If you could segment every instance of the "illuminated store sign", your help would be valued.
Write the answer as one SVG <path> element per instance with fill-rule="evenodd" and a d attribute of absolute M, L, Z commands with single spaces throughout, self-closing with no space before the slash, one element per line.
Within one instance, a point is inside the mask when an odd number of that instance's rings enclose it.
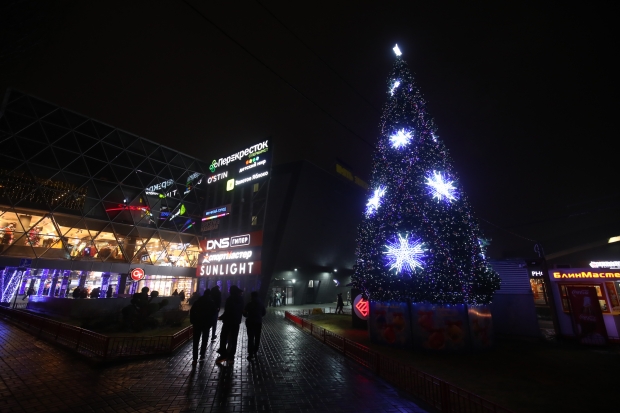
<path fill-rule="evenodd" d="M 148 213 L 150 210 L 150 208 L 146 206 L 138 206 L 124 205 L 118 204 L 118 207 L 114 208 L 108 208 L 107 207 L 106 212 L 115 211 L 127 210 L 132 211 L 137 211 L 144 212 Z"/>
<path fill-rule="evenodd" d="M 541 270 L 530 269 L 529 272 L 530 278 L 539 278 L 543 277 L 543 271 Z"/>
<path fill-rule="evenodd" d="M 242 167 L 239 169 L 239 173 L 241 173 L 254 168 L 258 166 L 262 166 L 266 164 L 267 160 L 261 160 L 257 159 L 260 157 L 257 157 L 250 160 L 246 161 L 246 166 Z"/>
<path fill-rule="evenodd" d="M 355 313 L 360 319 L 367 320 L 369 315 L 370 310 L 369 301 L 363 298 L 364 297 L 360 294 L 355 297 L 353 304 L 353 309 Z"/>
<path fill-rule="evenodd" d="M 229 215 L 231 210 L 232 204 L 228 204 L 223 206 L 211 209 L 207 211 L 205 211 L 204 216 L 201 221 L 205 221 L 214 219 Z"/>
<path fill-rule="evenodd" d="M 620 279 L 620 272 L 596 272 L 574 270 L 570 272 L 558 271 L 553 271 L 553 279 L 595 279 L 599 278 L 610 279 Z"/>
<path fill-rule="evenodd" d="M 143 269 L 141 268 L 135 268 L 131 270 L 130 274 L 130 278 L 134 281 L 136 282 L 141 280 L 144 279 L 145 275 L 145 273 Z"/>
<path fill-rule="evenodd" d="M 242 179 L 239 179 L 235 180 L 235 185 L 237 186 L 244 183 L 248 182 L 268 176 L 269 171 L 265 171 L 265 172 L 253 174 L 251 177 L 247 177 Z"/>
<path fill-rule="evenodd" d="M 224 264 L 204 264 L 198 267 L 198 276 L 232 275 L 253 275 L 260 274 L 261 268 L 261 261 L 255 262 L 247 262 Z"/>
<path fill-rule="evenodd" d="M 216 168 L 236 161 L 241 160 L 245 157 L 254 157 L 267 152 L 268 150 L 268 141 L 264 141 L 264 142 L 256 144 L 250 147 L 233 154 L 224 158 L 220 158 L 216 163 L 215 159 L 210 166 L 210 170 L 214 172 Z"/>
<path fill-rule="evenodd" d="M 207 263 L 223 261 L 230 260 L 248 259 L 252 257 L 253 252 L 251 250 L 247 251 L 230 251 L 222 253 L 206 254 L 203 259 L 203 263 Z"/>
<path fill-rule="evenodd" d="M 196 270 L 196 276 L 231 275 L 260 275 L 261 267 L 262 230 L 240 235 L 202 240 L 200 244 L 202 251 L 198 259 L 199 264 Z"/>
<path fill-rule="evenodd" d="M 248 234 L 237 236 L 208 240 L 206 242 L 206 251 L 212 250 L 223 249 L 231 247 L 247 246 L 250 245 L 251 236 Z"/>
<path fill-rule="evenodd" d="M 212 175 L 207 178 L 207 184 L 210 184 L 216 182 L 220 180 L 228 177 L 228 171 L 224 171 L 224 172 Z"/>
<path fill-rule="evenodd" d="M 593 261 L 588 265 L 593 268 L 607 268 L 620 269 L 620 261 Z"/>

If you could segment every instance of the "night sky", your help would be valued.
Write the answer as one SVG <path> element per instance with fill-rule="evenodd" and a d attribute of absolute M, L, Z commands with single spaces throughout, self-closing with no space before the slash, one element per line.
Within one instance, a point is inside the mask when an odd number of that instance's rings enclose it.
<path fill-rule="evenodd" d="M 356 175 L 369 179 L 373 144 L 377 140 L 380 111 L 387 97 L 386 78 L 395 59 L 391 48 L 398 43 L 420 86 L 443 139 L 450 150 L 463 187 L 487 236 L 493 239 L 490 256 L 532 255 L 533 239 L 542 242 L 548 253 L 620 234 L 619 202 L 620 194 L 613 136 L 619 136 L 613 119 L 617 112 L 617 79 L 611 76 L 618 47 L 614 9 L 598 4 L 529 5 L 522 2 L 501 3 L 385 1 L 292 2 L 288 1 L 70 1 L 10 1 L 0 7 L 0 95 L 9 86 L 208 161 L 271 136 L 277 163 L 306 159 L 332 172 L 337 161 L 349 166 Z"/>

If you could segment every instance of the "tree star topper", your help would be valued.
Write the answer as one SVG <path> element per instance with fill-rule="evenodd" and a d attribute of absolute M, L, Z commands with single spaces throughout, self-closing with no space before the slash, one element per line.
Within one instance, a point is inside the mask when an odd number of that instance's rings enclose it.
<path fill-rule="evenodd" d="M 371 197 L 366 205 L 366 212 L 367 216 L 373 215 L 378 209 L 381 204 L 381 199 L 384 195 L 386 190 L 384 187 L 380 187 L 374 191 L 374 195 Z"/>
<path fill-rule="evenodd" d="M 415 272 L 416 268 L 423 268 L 423 264 L 422 259 L 425 255 L 424 244 L 419 240 L 414 237 L 410 240 L 408 235 L 402 236 L 398 233 L 398 239 L 388 242 L 384 247 L 388 250 L 383 253 L 386 255 L 387 264 L 385 264 L 390 266 L 389 270 L 396 269 L 397 274 L 403 270 L 411 274 Z"/>
<path fill-rule="evenodd" d="M 440 201 L 443 200 L 450 202 L 456 199 L 457 195 L 457 188 L 453 186 L 454 181 L 449 181 L 442 173 L 437 171 L 433 171 L 430 175 L 426 177 L 427 181 L 426 184 L 429 188 L 429 192 L 432 196 Z"/>
<path fill-rule="evenodd" d="M 401 148 L 410 143 L 413 134 L 409 131 L 404 130 L 406 129 L 401 129 L 394 134 L 390 136 L 390 141 L 393 147 L 397 149 Z"/>
<path fill-rule="evenodd" d="M 393 50 L 396 55 L 397 56 L 401 56 L 402 54 L 402 53 L 399 48 L 397 44 L 395 44 L 395 48 L 394 46 Z"/>

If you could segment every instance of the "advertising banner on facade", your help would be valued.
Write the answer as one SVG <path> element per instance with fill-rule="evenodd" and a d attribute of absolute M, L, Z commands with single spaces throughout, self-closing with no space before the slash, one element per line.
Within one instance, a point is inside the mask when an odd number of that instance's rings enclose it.
<path fill-rule="evenodd" d="M 371 342 L 381 344 L 385 344 L 396 347 L 409 348 L 412 346 L 412 338 L 411 325 L 409 317 L 409 311 L 406 303 L 392 302 L 370 302 L 370 312 L 368 316 L 368 323 Z"/>
<path fill-rule="evenodd" d="M 607 334 L 596 290 L 594 287 L 567 286 L 567 293 L 571 309 L 571 313 L 575 335 L 582 344 L 604 345 L 607 341 Z"/>
<path fill-rule="evenodd" d="M 261 275 L 261 257 L 262 251 L 263 231 L 254 231 L 254 232 L 202 240 L 200 246 L 202 251 L 199 256 L 196 274 L 198 277 L 236 275 Z"/>

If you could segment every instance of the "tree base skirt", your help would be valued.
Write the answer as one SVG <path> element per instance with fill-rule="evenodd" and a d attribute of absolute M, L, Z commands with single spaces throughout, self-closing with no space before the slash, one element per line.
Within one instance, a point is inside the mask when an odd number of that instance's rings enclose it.
<path fill-rule="evenodd" d="M 371 302 L 368 325 L 371 342 L 399 348 L 414 348 L 435 351 L 455 352 L 488 349 L 493 347 L 493 327 L 490 306 L 486 305 L 441 305 L 426 303 L 385 302 Z"/>

